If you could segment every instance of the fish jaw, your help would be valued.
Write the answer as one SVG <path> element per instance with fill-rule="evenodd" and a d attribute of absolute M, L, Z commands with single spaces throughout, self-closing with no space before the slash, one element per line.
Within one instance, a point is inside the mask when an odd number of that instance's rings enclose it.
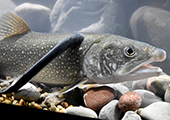
<path fill-rule="evenodd" d="M 163 71 L 160 67 L 154 66 L 153 66 L 149 63 L 156 62 L 161 62 L 165 60 L 166 58 L 166 53 L 163 49 L 157 48 L 156 47 L 153 51 L 151 56 L 153 56 L 150 59 L 138 65 L 129 71 L 127 72 L 125 72 L 127 68 L 125 64 L 125 67 L 117 72 L 117 75 L 120 76 L 128 75 L 129 76 L 138 76 L 140 78 L 141 75 L 141 78 L 144 77 L 156 76 L 157 75 Z"/>

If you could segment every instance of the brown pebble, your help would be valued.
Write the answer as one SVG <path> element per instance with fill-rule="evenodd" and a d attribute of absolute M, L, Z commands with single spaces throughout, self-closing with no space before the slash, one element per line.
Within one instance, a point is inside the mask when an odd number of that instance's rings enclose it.
<path fill-rule="evenodd" d="M 19 104 L 19 106 L 24 106 L 25 102 L 23 99 L 20 99 Z"/>
<path fill-rule="evenodd" d="M 47 108 L 43 108 L 43 110 L 49 110 Z"/>
<path fill-rule="evenodd" d="M 18 101 L 16 100 L 15 100 L 11 103 L 14 105 L 19 105 Z"/>
<path fill-rule="evenodd" d="M 66 110 L 64 109 L 58 111 L 61 113 L 66 113 Z"/>
<path fill-rule="evenodd" d="M 2 94 L 2 97 L 5 99 L 7 99 L 7 95 L 6 94 Z"/>
<path fill-rule="evenodd" d="M 7 99 L 6 99 L 1 103 L 11 104 L 11 101 Z"/>
<path fill-rule="evenodd" d="M 99 111 L 102 107 L 115 98 L 115 90 L 107 86 L 99 86 L 101 87 L 97 87 L 91 88 L 86 91 L 84 95 L 84 101 L 87 107 L 90 108 L 95 111 Z"/>
<path fill-rule="evenodd" d="M 122 95 L 119 100 L 118 107 L 119 107 L 121 111 L 125 112 L 130 110 L 133 111 L 137 110 L 141 105 L 142 99 L 140 95 L 141 94 L 139 94 L 136 92 L 131 91 L 129 92 L 128 92 Z"/>
<path fill-rule="evenodd" d="M 4 101 L 4 98 L 2 97 L 0 97 L 0 102 Z"/>
<path fill-rule="evenodd" d="M 67 108 L 68 107 L 68 103 L 66 102 L 62 102 L 61 105 L 62 107 Z"/>

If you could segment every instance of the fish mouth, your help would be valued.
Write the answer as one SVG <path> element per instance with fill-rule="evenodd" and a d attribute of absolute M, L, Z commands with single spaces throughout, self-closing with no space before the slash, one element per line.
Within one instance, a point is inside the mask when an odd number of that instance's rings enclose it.
<path fill-rule="evenodd" d="M 145 74 L 153 74 L 157 75 L 161 73 L 163 71 L 160 67 L 154 66 L 153 67 L 150 63 L 152 62 L 145 64 L 141 66 L 129 73 L 131 75 Z"/>
<path fill-rule="evenodd" d="M 165 60 L 166 58 L 166 52 L 162 49 L 157 48 L 157 49 L 154 50 L 152 54 L 152 58 L 149 60 L 140 65 L 129 74 L 142 74 L 140 73 L 147 74 L 153 73 L 157 74 L 161 73 L 163 71 L 160 67 L 154 66 L 153 66 L 149 63 L 156 62 L 161 62 Z"/>
<path fill-rule="evenodd" d="M 148 60 L 144 62 L 143 62 L 135 67 L 129 71 L 128 71 L 126 67 L 119 71 L 119 75 L 123 75 L 124 77 L 124 75 L 135 76 L 145 76 L 143 77 L 148 76 L 154 76 L 159 74 L 163 71 L 160 67 L 154 66 L 153 66 L 149 63 L 156 62 L 161 62 L 165 60 L 166 58 L 166 52 L 164 50 L 157 48 L 153 51 L 152 56 L 149 60 Z"/>

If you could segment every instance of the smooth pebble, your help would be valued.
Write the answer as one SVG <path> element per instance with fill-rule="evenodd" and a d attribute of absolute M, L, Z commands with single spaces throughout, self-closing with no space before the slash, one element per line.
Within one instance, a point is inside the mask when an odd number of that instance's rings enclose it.
<path fill-rule="evenodd" d="M 120 97 L 118 105 L 120 109 L 124 112 L 129 111 L 129 110 L 134 111 L 138 109 L 141 105 L 142 99 L 140 95 L 141 94 L 139 94 L 136 92 L 131 91 L 126 93 Z"/>
<path fill-rule="evenodd" d="M 156 102 L 154 103 L 153 103 L 150 105 L 144 108 L 139 110 L 139 115 L 145 119 L 150 120 L 169 120 L 170 118 L 170 111 L 169 113 L 170 109 L 170 103 L 166 102 Z"/>
<path fill-rule="evenodd" d="M 84 99 L 85 105 L 89 108 L 93 109 L 95 111 L 99 111 L 102 107 L 115 98 L 115 90 L 107 86 L 99 86 L 101 87 L 96 87 L 88 89 L 85 93 L 83 97 Z"/>
<path fill-rule="evenodd" d="M 51 24 L 49 19 L 51 11 L 51 9 L 49 9 L 49 8 L 42 5 L 29 3 L 24 3 L 20 5 L 15 8 L 15 13 L 21 17 L 28 25 L 31 29 L 32 30 L 38 32 L 49 32 L 51 27 Z"/>
<path fill-rule="evenodd" d="M 121 120 L 142 120 L 140 116 L 133 111 L 127 111 Z"/>
<path fill-rule="evenodd" d="M 20 88 L 17 92 L 14 92 L 14 97 L 17 99 L 22 99 L 31 101 L 35 101 L 39 100 L 40 94 L 38 90 L 33 84 L 29 83 L 26 84 Z"/>
<path fill-rule="evenodd" d="M 156 102 L 162 101 L 162 99 L 154 94 L 155 93 L 146 90 L 138 89 L 139 90 L 135 90 L 133 91 L 139 93 L 142 98 L 142 102 L 140 107 L 145 107 L 155 102 Z"/>
<path fill-rule="evenodd" d="M 133 81 L 132 86 L 133 90 L 140 89 L 146 89 L 146 86 L 148 79 L 141 79 L 143 80 L 139 80 Z"/>
<path fill-rule="evenodd" d="M 69 114 L 81 116 L 94 118 L 98 118 L 97 114 L 91 109 L 84 107 L 80 106 L 78 107 L 70 107 L 66 108 L 66 113 Z"/>
<path fill-rule="evenodd" d="M 111 101 L 107 104 L 100 110 L 99 117 L 101 119 L 113 120 L 117 120 L 121 118 L 121 115 L 124 113 L 119 109 L 118 104 L 119 101 L 117 100 L 113 100 Z"/>

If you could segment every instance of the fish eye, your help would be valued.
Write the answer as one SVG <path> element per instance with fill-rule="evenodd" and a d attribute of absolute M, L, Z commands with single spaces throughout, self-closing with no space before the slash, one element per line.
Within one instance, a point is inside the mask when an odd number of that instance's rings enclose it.
<path fill-rule="evenodd" d="M 124 53 L 126 57 L 134 57 L 136 53 L 134 47 L 130 46 L 124 48 Z"/>

